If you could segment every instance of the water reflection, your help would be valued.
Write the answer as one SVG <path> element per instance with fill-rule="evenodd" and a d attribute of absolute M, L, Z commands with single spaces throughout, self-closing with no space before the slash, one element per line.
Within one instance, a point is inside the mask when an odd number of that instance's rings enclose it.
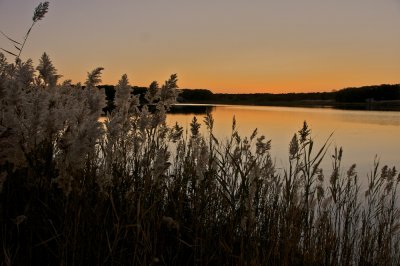
<path fill-rule="evenodd" d="M 390 102 L 386 104 L 381 104 L 377 105 L 373 104 L 351 104 L 345 105 L 347 104 L 341 105 L 337 105 L 327 106 L 328 108 L 341 110 L 370 111 L 385 111 L 383 112 L 390 111 L 399 111 L 399 105 L 396 101 L 396 103 L 390 103 Z"/>
<path fill-rule="evenodd" d="M 360 111 L 358 110 L 350 112 L 348 111 L 342 113 L 338 112 L 338 116 L 342 121 L 350 123 L 359 123 L 364 124 L 364 123 L 380 125 L 389 125 L 400 126 L 400 119 L 399 112 L 387 111 L 383 112 L 375 111 Z"/>
<path fill-rule="evenodd" d="M 289 112 L 304 113 L 308 114 L 313 113 L 318 113 L 333 114 L 338 119 L 342 120 L 343 122 L 356 123 L 365 123 L 383 125 L 391 125 L 400 126 L 400 112 L 396 111 L 384 111 L 368 110 L 352 109 L 333 107 L 326 106 L 322 107 L 305 108 L 303 107 L 281 107 L 259 106 L 233 105 L 213 105 L 191 104 L 175 104 L 168 113 L 174 114 L 197 115 L 204 115 L 208 112 L 212 112 L 217 108 L 221 109 L 224 108 L 235 110 L 250 110 L 259 111 L 282 112 Z"/>
<path fill-rule="evenodd" d="M 215 108 L 215 106 L 211 105 L 192 105 L 184 104 L 180 104 L 178 105 L 173 105 L 169 111 L 169 113 L 174 114 L 183 114 L 190 115 L 188 114 L 200 115 L 204 115 L 208 112 L 212 112 Z"/>

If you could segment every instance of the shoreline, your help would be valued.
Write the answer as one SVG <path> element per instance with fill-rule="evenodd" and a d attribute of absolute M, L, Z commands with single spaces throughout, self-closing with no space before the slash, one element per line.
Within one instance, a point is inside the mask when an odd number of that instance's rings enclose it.
<path fill-rule="evenodd" d="M 330 100 L 325 101 L 323 100 L 314 100 L 292 101 L 267 101 L 263 102 L 243 101 L 217 101 L 210 100 L 206 101 L 187 101 L 177 103 L 182 104 L 215 105 L 237 105 L 260 106 L 270 106 L 293 107 L 316 108 L 326 108 L 333 109 L 352 110 L 375 111 L 400 111 L 400 100 L 388 101 L 380 101 L 364 103 L 354 102 L 345 103 L 341 103 Z"/>

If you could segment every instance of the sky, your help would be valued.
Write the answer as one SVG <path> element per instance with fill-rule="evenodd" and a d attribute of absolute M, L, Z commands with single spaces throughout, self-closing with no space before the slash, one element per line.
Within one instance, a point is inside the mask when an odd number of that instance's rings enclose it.
<path fill-rule="evenodd" d="M 214 92 L 233 93 L 274 93 L 330 91 L 353 86 L 400 83 L 400 0 L 196 0 L 50 0 L 49 12 L 33 29 L 22 55 L 23 60 L 30 58 L 37 64 L 44 51 L 49 55 L 60 74 L 74 82 L 84 82 L 88 71 L 98 67 L 104 67 L 103 84 L 116 84 L 123 73 L 127 74 L 132 85 L 148 86 L 154 79 L 161 83 L 174 73 L 178 73 L 179 87 L 209 89 Z M 15 40 L 22 40 L 32 21 L 33 10 L 41 2 L 34 0 L 0 0 L 0 29 Z M 0 47 L 11 51 L 14 46 L 5 38 L 0 35 Z"/>

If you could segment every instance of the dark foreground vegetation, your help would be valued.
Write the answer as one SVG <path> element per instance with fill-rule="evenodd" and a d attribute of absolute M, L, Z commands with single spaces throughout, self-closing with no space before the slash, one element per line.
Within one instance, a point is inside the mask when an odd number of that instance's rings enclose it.
<path fill-rule="evenodd" d="M 323 147 L 316 148 L 306 122 L 294 136 L 288 147 L 289 169 L 280 170 L 275 168 L 270 152 L 271 142 L 255 130 L 251 136 L 244 137 L 237 134 L 235 119 L 232 125 L 230 139 L 218 141 L 213 134 L 213 117 L 207 114 L 202 125 L 194 117 L 187 135 L 179 125 L 168 127 L 165 122 L 166 113 L 177 98 L 177 78 L 174 74 L 161 86 L 154 82 L 145 92 L 141 103 L 139 95 L 133 95 L 125 74 L 115 88 L 112 110 L 100 122 L 99 118 L 106 103 L 104 91 L 95 87 L 100 81 L 101 67 L 89 73 L 85 85 L 56 82 L 59 76 L 47 55 L 42 56 L 39 66 L 35 69 L 30 61 L 11 64 L 0 54 L 0 263 L 4 265 L 400 265 L 399 212 L 397 201 L 399 176 L 395 168 L 376 166 L 369 176 L 357 176 L 356 166 L 346 169 L 341 168 L 342 148 L 333 150 L 332 169 L 321 169 L 320 164 L 329 146 L 329 139 Z M 360 179 L 367 181 L 367 189 L 360 189 Z M 205 134 L 199 133 L 201 125 L 207 129 Z M 324 172 L 333 172 L 326 177 Z"/>

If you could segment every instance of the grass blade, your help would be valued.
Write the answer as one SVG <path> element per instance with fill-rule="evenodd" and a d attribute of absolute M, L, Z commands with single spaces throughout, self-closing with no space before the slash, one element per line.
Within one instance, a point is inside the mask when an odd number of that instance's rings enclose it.
<path fill-rule="evenodd" d="M 1 48 L 0 49 L 12 55 L 17 57 L 17 55 L 5 49 Z"/>
<path fill-rule="evenodd" d="M 21 45 L 21 43 L 18 43 L 20 42 L 14 40 L 6 35 L 5 33 L 0 30 L 0 33 L 4 36 L 9 40 L 14 43 Z"/>

